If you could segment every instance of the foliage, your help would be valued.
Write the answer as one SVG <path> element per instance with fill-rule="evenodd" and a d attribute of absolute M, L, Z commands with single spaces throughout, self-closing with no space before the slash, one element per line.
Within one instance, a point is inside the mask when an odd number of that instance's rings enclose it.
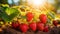
<path fill-rule="evenodd" d="M 1 9 L 0 14 L 0 16 L 3 20 L 8 22 L 12 21 L 14 17 L 18 17 L 16 16 L 20 13 L 19 12 L 17 9 L 13 8 L 3 7 L 4 8 L 1 7 L 0 11 Z"/>

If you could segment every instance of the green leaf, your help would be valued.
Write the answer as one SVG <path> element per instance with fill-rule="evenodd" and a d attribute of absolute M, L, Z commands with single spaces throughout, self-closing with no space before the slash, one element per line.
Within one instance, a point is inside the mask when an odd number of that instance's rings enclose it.
<path fill-rule="evenodd" d="M 51 23 L 51 19 L 48 18 L 47 21 L 47 23 Z"/>
<path fill-rule="evenodd" d="M 53 19 L 55 18 L 55 14 L 52 13 L 52 10 L 50 13 L 50 11 L 46 14 L 49 16 Z"/>
<path fill-rule="evenodd" d="M 15 16 L 16 18 L 19 13 L 19 11 L 17 9 L 13 8 L 6 8 L 5 11 L 0 12 L 0 16 L 1 15 L 3 20 L 8 22 L 12 21 Z"/>

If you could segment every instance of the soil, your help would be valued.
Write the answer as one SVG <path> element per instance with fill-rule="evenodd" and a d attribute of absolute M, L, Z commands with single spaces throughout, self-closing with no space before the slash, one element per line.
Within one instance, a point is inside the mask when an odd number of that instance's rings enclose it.
<path fill-rule="evenodd" d="M 47 32 L 38 31 L 34 32 L 30 30 L 25 33 L 22 33 L 21 31 L 11 28 L 7 27 L 5 30 L 4 28 L 2 32 L 0 32 L 0 34 L 60 34 L 60 27 L 56 28 L 58 27 L 54 27 L 52 28 Z"/>

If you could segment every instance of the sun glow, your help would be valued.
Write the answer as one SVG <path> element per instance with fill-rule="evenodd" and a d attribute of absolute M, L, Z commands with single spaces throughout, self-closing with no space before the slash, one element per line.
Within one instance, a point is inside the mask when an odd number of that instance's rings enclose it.
<path fill-rule="evenodd" d="M 27 1 L 29 4 L 38 5 L 42 5 L 47 1 L 45 0 L 29 0 Z"/>
<path fill-rule="evenodd" d="M 37 6 L 37 8 L 43 6 L 45 5 L 43 4 L 45 4 L 47 0 L 28 0 L 27 3 L 28 1 L 28 5 L 30 5 L 36 8 Z"/>
<path fill-rule="evenodd" d="M 33 4 L 36 5 L 43 5 L 45 1 L 46 0 L 33 0 Z"/>

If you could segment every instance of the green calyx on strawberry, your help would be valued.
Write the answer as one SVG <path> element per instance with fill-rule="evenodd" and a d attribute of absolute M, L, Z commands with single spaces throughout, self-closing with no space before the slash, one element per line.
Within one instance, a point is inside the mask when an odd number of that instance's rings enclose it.
<path fill-rule="evenodd" d="M 33 22 L 29 24 L 29 26 L 32 31 L 36 31 L 36 28 L 37 26 L 35 22 Z"/>
<path fill-rule="evenodd" d="M 41 31 L 45 30 L 44 29 L 44 24 L 42 23 L 37 23 L 37 29 Z"/>
<path fill-rule="evenodd" d="M 46 24 L 47 20 L 47 16 L 45 14 L 41 14 L 39 17 L 40 21 L 45 24 Z"/>
<path fill-rule="evenodd" d="M 53 20 L 53 23 L 56 27 L 58 25 L 58 21 L 57 20 Z"/>
<path fill-rule="evenodd" d="M 17 22 L 12 22 L 12 27 L 16 29 L 20 24 Z"/>
<path fill-rule="evenodd" d="M 20 24 L 19 28 L 23 33 L 24 31 L 24 33 L 28 31 L 28 25 L 26 24 Z"/>
<path fill-rule="evenodd" d="M 30 22 L 34 16 L 31 12 L 28 12 L 26 15 L 28 23 L 29 22 Z"/>
<path fill-rule="evenodd" d="M 49 31 L 49 27 L 47 26 L 44 27 L 44 32 L 48 32 Z"/>

